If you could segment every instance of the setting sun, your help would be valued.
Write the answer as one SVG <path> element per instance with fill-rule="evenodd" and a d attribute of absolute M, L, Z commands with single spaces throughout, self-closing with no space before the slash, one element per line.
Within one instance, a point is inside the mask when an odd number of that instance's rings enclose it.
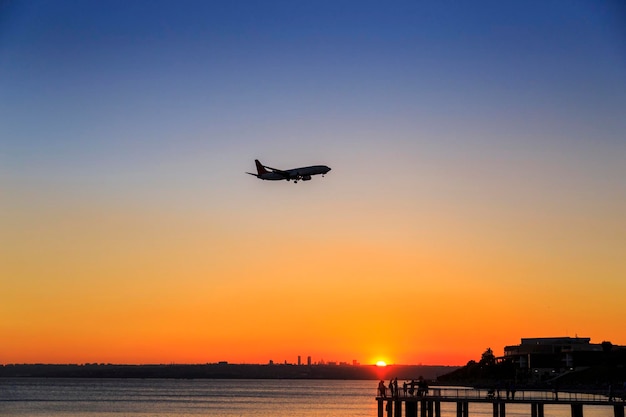
<path fill-rule="evenodd" d="M 376 366 L 383 367 L 387 366 L 386 362 L 381 360 L 381 361 L 376 362 Z"/>

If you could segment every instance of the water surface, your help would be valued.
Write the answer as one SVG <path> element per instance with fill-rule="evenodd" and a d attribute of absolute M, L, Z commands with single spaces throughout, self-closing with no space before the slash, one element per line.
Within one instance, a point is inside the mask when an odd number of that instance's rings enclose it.
<path fill-rule="evenodd" d="M 241 416 L 270 417 L 377 417 L 376 381 L 294 380 L 215 380 L 129 379 L 74 379 L 0 378 L 0 415 L 14 417 L 36 416 L 129 417 Z M 530 406 L 526 404 L 508 404 L 506 411 L 507 417 L 530 417 Z M 613 407 L 599 407 L 585 406 L 584 417 L 613 417 Z M 571 412 L 568 406 L 545 406 L 545 417 L 571 417 Z M 470 417 L 493 416 L 491 404 L 470 404 Z M 456 417 L 455 403 L 441 403 L 442 417 Z"/>

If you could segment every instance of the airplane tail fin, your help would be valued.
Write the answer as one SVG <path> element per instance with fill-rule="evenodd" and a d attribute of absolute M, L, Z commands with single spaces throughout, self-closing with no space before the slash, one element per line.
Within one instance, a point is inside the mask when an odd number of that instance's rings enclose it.
<path fill-rule="evenodd" d="M 263 174 L 268 173 L 268 172 L 258 159 L 256 159 L 255 162 L 258 174 L 258 175 L 262 175 Z"/>

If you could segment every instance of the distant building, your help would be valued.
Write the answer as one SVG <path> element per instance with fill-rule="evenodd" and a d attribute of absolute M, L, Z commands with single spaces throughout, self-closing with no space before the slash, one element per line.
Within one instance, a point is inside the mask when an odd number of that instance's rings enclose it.
<path fill-rule="evenodd" d="M 298 366 L 302 365 L 301 364 L 301 357 L 302 356 L 298 355 L 297 362 Z"/>
<path fill-rule="evenodd" d="M 311 356 L 308 356 L 307 359 L 307 365 L 310 366 L 312 365 L 312 360 Z"/>
<path fill-rule="evenodd" d="M 590 338 L 551 337 L 547 338 L 522 338 L 520 345 L 505 346 L 504 351 L 504 360 L 511 360 L 517 368 L 526 370 L 533 373 L 559 372 L 573 369 L 577 367 L 591 366 L 596 365 L 603 360 L 603 353 L 619 346 L 614 346 L 608 342 L 597 344 L 590 343 Z"/>

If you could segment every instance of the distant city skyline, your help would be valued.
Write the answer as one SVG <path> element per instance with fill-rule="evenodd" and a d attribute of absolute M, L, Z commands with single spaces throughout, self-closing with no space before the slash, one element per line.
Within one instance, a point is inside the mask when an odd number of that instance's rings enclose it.
<path fill-rule="evenodd" d="M 615 320 L 626 315 L 626 135 L 626 4 L 610 1 L 438 2 L 310 1 L 117 1 L 0 1 L 0 308 L 0 363 L 264 363 L 303 355 L 351 361 L 463 365 L 491 346 L 498 356 L 521 336 L 584 335 L 626 346 L 626 334 Z M 333 170 L 303 182 L 261 181 L 251 176 L 255 158 L 280 169 L 324 164 Z"/>
<path fill-rule="evenodd" d="M 295 361 L 290 361 L 289 359 L 285 359 L 281 362 L 282 361 L 274 361 L 273 359 L 269 359 L 268 364 L 278 364 L 303 366 L 320 365 L 343 365 L 358 366 L 362 364 L 358 360 L 354 359 L 350 361 L 333 360 L 329 360 L 321 359 L 314 361 L 309 357 L 306 363 L 301 361 L 301 358 L 298 356 Z M 223 361 L 224 363 L 228 363 L 227 361 Z M 375 365 L 373 363 L 368 365 Z"/>

